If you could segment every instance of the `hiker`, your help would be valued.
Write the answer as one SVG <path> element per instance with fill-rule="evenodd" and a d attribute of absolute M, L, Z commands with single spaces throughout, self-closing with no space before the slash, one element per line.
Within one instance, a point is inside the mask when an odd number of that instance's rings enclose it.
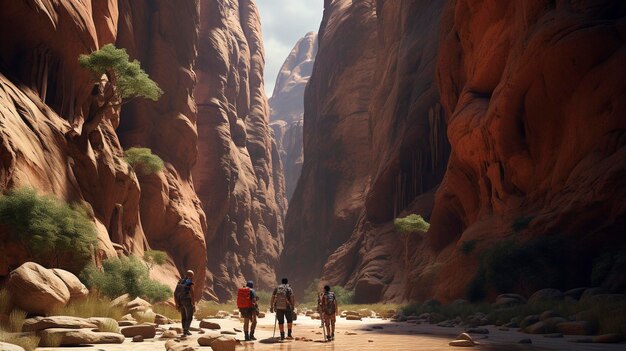
<path fill-rule="evenodd" d="M 255 329 L 257 324 L 258 306 L 257 302 L 258 298 L 253 287 L 254 286 L 252 281 L 247 281 L 246 285 L 238 290 L 237 301 L 237 306 L 239 309 L 241 317 L 244 319 L 244 331 L 245 341 L 252 341 L 257 340 L 254 336 Z"/>
<path fill-rule="evenodd" d="M 174 295 L 176 305 L 181 314 L 183 333 L 184 336 L 192 335 L 189 330 L 195 310 L 195 299 L 193 289 L 193 281 L 194 273 L 192 270 L 188 270 L 185 275 L 178 283 L 175 290 Z"/>
<path fill-rule="evenodd" d="M 334 336 L 335 328 L 336 318 L 338 311 L 337 301 L 334 292 L 330 291 L 330 286 L 326 285 L 324 287 L 324 291 L 321 302 L 321 307 L 322 311 L 321 315 L 324 322 L 326 326 L 326 337 L 328 341 L 334 340 Z"/>
<path fill-rule="evenodd" d="M 295 304 L 294 294 L 291 287 L 289 286 L 287 278 L 283 278 L 282 283 L 275 288 L 272 295 L 270 311 L 272 312 L 276 311 L 276 318 L 278 321 L 280 333 L 280 340 L 284 340 L 285 336 L 284 327 L 285 319 L 287 319 L 288 331 L 287 339 L 293 339 L 292 335 L 293 317 L 293 311 Z"/>

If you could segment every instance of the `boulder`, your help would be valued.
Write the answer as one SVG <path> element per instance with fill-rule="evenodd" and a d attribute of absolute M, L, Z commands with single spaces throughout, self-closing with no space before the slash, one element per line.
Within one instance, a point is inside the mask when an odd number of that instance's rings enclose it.
<path fill-rule="evenodd" d="M 65 306 L 70 298 L 70 293 L 65 283 L 53 271 L 33 262 L 27 262 L 22 265 L 10 273 L 10 277 L 6 286 L 12 297 L 13 304 L 24 311 L 37 314 L 48 314 L 57 308 Z"/>
<path fill-rule="evenodd" d="M 143 342 L 144 340 L 143 336 L 139 335 L 137 335 L 132 338 L 133 343 L 134 342 Z"/>
<path fill-rule="evenodd" d="M 26 351 L 20 346 L 3 342 L 0 342 L 0 351 Z"/>
<path fill-rule="evenodd" d="M 234 351 L 236 347 L 237 343 L 237 339 L 230 337 L 221 336 L 217 338 L 216 338 L 211 341 L 209 346 L 211 347 L 213 351 Z"/>
<path fill-rule="evenodd" d="M 221 326 L 217 323 L 206 320 L 202 320 L 201 322 L 200 320 L 200 328 L 206 329 L 217 330 L 221 329 Z"/>
<path fill-rule="evenodd" d="M 264 312 L 259 312 L 258 316 L 256 317 L 260 318 L 264 318 L 266 317 L 266 313 Z"/>
<path fill-rule="evenodd" d="M 342 311 L 342 315 L 348 316 L 350 315 L 355 316 L 359 316 L 359 313 L 356 311 L 345 311 L 345 313 L 343 312 Z"/>
<path fill-rule="evenodd" d="M 528 303 L 536 303 L 556 301 L 563 300 L 564 296 L 560 290 L 549 288 L 545 288 L 547 289 L 542 289 L 537 291 L 528 299 Z"/>
<path fill-rule="evenodd" d="M 95 332 L 89 329 L 74 329 L 52 328 L 39 331 L 38 334 L 43 339 L 60 338 L 62 346 L 74 346 L 94 344 L 121 344 L 124 340 L 124 335 L 116 333 L 106 332 Z"/>
<path fill-rule="evenodd" d="M 133 320 L 121 320 L 117 322 L 120 327 L 128 326 L 137 325 L 137 322 Z"/>
<path fill-rule="evenodd" d="M 168 330 L 172 330 L 180 334 L 184 333 L 183 332 L 183 331 L 182 327 L 171 326 Z M 190 326 L 190 330 L 192 330 L 195 328 L 191 328 Z M 197 329 L 196 331 L 198 331 Z"/>
<path fill-rule="evenodd" d="M 474 341 L 468 340 L 455 340 L 450 342 L 449 341 L 449 346 L 460 347 L 472 347 L 476 345 L 477 345 Z"/>
<path fill-rule="evenodd" d="M 119 332 L 119 323 L 115 320 L 111 318 L 101 317 L 93 317 L 88 319 L 89 322 L 93 324 L 97 325 L 98 331 L 102 331 L 105 329 L 114 328 L 112 329 L 117 329 L 117 332 Z"/>
<path fill-rule="evenodd" d="M 583 294 L 587 288 L 582 287 L 580 288 L 576 288 L 568 290 L 564 292 L 564 296 L 565 298 L 569 298 L 575 300 L 580 300 Z"/>
<path fill-rule="evenodd" d="M 526 299 L 522 296 L 517 294 L 502 294 L 497 297 L 495 302 L 494 305 L 495 306 L 499 308 L 505 308 L 526 303 Z"/>
<path fill-rule="evenodd" d="M 358 312 L 358 314 L 362 317 L 371 317 L 375 316 L 375 312 L 371 310 L 367 309 L 360 309 Z"/>
<path fill-rule="evenodd" d="M 156 314 L 154 321 L 157 325 L 172 324 L 173 322 L 172 320 L 160 314 Z"/>
<path fill-rule="evenodd" d="M 524 329 L 525 332 L 531 334 L 545 334 L 552 333 L 555 329 L 552 328 L 547 324 L 545 322 L 539 321 L 525 328 Z"/>
<path fill-rule="evenodd" d="M 568 321 L 562 322 L 557 324 L 556 327 L 559 332 L 565 335 L 591 335 L 595 332 L 593 326 L 589 321 Z"/>
<path fill-rule="evenodd" d="M 529 315 L 522 319 L 520 323 L 519 322 L 519 327 L 522 328 L 522 329 L 527 327 L 540 321 L 539 316 L 540 315 Z"/>
<path fill-rule="evenodd" d="M 128 302 L 125 307 L 126 307 L 127 311 L 131 312 L 132 314 L 132 311 L 145 311 L 149 309 L 151 309 L 152 305 L 148 302 L 138 297 Z"/>
<path fill-rule="evenodd" d="M 36 331 L 53 328 L 75 329 L 88 328 L 98 328 L 97 324 L 91 322 L 85 318 L 66 316 L 54 316 L 50 317 L 38 317 L 26 319 L 22 329 L 25 332 Z"/>
<path fill-rule="evenodd" d="M 126 307 L 130 301 L 130 297 L 129 294 L 125 294 L 118 297 L 111 301 L 110 306 L 113 307 L 121 307 L 126 308 Z"/>
<path fill-rule="evenodd" d="M 54 273 L 56 275 L 64 282 L 68 289 L 70 294 L 70 300 L 74 300 L 86 297 L 89 293 L 89 291 L 83 283 L 72 273 L 61 269 L 55 268 L 51 269 Z"/>
<path fill-rule="evenodd" d="M 539 319 L 542 321 L 544 321 L 547 319 L 555 317 L 562 317 L 557 313 L 556 312 L 549 310 L 551 311 L 545 311 L 539 315 Z"/>
<path fill-rule="evenodd" d="M 548 327 L 552 332 L 556 332 L 557 330 L 556 326 L 561 323 L 565 322 L 569 321 L 568 320 L 562 317 L 552 317 L 547 319 L 546 319 L 543 321 Z"/>
<path fill-rule="evenodd" d="M 122 316 L 119 321 L 131 321 L 136 322 L 135 318 L 130 314 L 125 314 L 127 315 Z"/>
<path fill-rule="evenodd" d="M 145 339 L 154 338 L 156 334 L 156 328 L 152 325 L 147 325 L 143 324 L 141 325 L 137 325 L 125 327 L 121 328 L 121 333 L 126 337 L 133 337 L 137 335 L 141 335 Z"/>
<path fill-rule="evenodd" d="M 362 320 L 360 316 L 348 315 L 346 316 L 346 320 L 353 321 L 360 321 Z"/>
<path fill-rule="evenodd" d="M 179 333 L 176 332 L 178 331 L 172 330 L 165 330 L 160 337 L 163 338 L 177 338 Z"/>
<path fill-rule="evenodd" d="M 316 312 L 316 313 L 311 314 L 310 317 L 311 319 L 318 320 L 321 318 L 320 314 Z M 358 317 L 356 316 L 350 316 L 353 317 Z M 360 320 L 360 317 L 359 318 Z"/>
<path fill-rule="evenodd" d="M 195 351 L 195 349 L 191 344 L 187 343 L 182 343 L 179 341 L 173 340 L 169 340 L 165 343 L 165 347 L 166 351 Z"/>
<path fill-rule="evenodd" d="M 601 334 L 603 335 L 598 335 L 592 338 L 592 342 L 595 343 L 620 343 L 623 339 L 621 335 L 617 334 Z"/>
<path fill-rule="evenodd" d="M 198 342 L 200 346 L 211 346 L 211 343 L 216 339 L 222 336 L 221 334 L 214 332 L 209 332 L 204 335 L 203 335 L 198 338 Z"/>
<path fill-rule="evenodd" d="M 133 318 L 139 321 L 147 321 L 154 322 L 156 318 L 156 313 L 155 313 L 149 308 L 142 310 L 143 307 L 137 307 L 132 311 L 130 311 L 131 314 Z"/>

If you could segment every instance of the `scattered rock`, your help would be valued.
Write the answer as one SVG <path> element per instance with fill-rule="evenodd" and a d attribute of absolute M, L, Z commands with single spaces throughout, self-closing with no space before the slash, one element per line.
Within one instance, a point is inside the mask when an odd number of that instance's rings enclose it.
<path fill-rule="evenodd" d="M 357 333 L 351 332 L 347 332 L 347 331 L 343 334 L 351 336 L 358 335 Z"/>
<path fill-rule="evenodd" d="M 520 340 L 517 342 L 520 344 L 532 344 L 532 340 L 529 338 L 525 338 Z"/>
<path fill-rule="evenodd" d="M 100 317 L 92 317 L 88 319 L 88 322 L 92 323 L 96 325 L 99 332 L 111 328 L 115 329 L 118 334 L 120 331 L 118 322 L 112 318 Z M 106 330 L 107 331 L 112 331 L 110 330 Z"/>
<path fill-rule="evenodd" d="M 485 328 L 466 328 L 465 332 L 467 333 L 474 334 L 489 334 L 489 330 Z"/>
<path fill-rule="evenodd" d="M 166 351 L 195 351 L 195 348 L 190 344 L 186 343 L 182 343 L 178 341 L 174 340 L 169 340 L 165 343 L 165 347 Z"/>
<path fill-rule="evenodd" d="M 126 308 L 126 307 L 130 301 L 130 297 L 129 294 L 125 294 L 118 297 L 111 301 L 110 306 L 113 307 L 121 307 Z"/>
<path fill-rule="evenodd" d="M 455 340 L 450 342 L 449 341 L 449 346 L 462 347 L 472 347 L 476 345 L 477 344 L 473 341 L 467 340 Z"/>
<path fill-rule="evenodd" d="M 314 313 L 310 315 L 310 318 L 316 320 L 320 320 L 321 318 L 321 317 L 319 313 Z M 349 316 L 352 317 L 358 317 L 356 316 Z M 360 321 L 360 316 L 359 319 Z"/>
<path fill-rule="evenodd" d="M 360 309 L 358 312 L 361 317 L 371 317 L 375 316 L 375 312 L 371 310 L 367 309 Z"/>
<path fill-rule="evenodd" d="M 136 319 L 130 314 L 125 314 L 127 315 L 122 316 L 119 321 L 132 321 L 136 322 Z"/>
<path fill-rule="evenodd" d="M 605 294 L 606 290 L 604 288 L 596 287 L 592 287 L 594 288 L 589 288 L 585 289 L 580 298 L 580 301 L 584 301 L 592 296 L 594 296 L 600 294 Z"/>
<path fill-rule="evenodd" d="M 132 342 L 143 342 L 144 340 L 143 336 L 139 335 L 135 335 L 132 339 Z"/>
<path fill-rule="evenodd" d="M 176 333 L 182 334 L 183 332 L 183 331 L 182 327 L 180 327 L 172 326 L 167 329 L 170 330 L 177 332 Z M 191 327 L 190 330 L 192 330 Z"/>
<path fill-rule="evenodd" d="M 213 351 L 234 351 L 237 344 L 237 340 L 233 338 L 229 337 L 220 336 L 212 341 L 210 345 Z"/>
<path fill-rule="evenodd" d="M 594 337 L 593 336 L 592 342 L 595 343 L 618 343 L 622 341 L 622 339 L 621 335 L 617 334 L 601 334 L 603 335 L 598 335 Z"/>
<path fill-rule="evenodd" d="M 173 338 L 177 338 L 179 334 L 174 330 L 167 330 L 163 332 L 160 337 L 163 338 L 168 338 L 172 339 Z"/>
<path fill-rule="evenodd" d="M 550 311 L 545 311 L 542 313 L 541 313 L 539 317 L 540 321 L 544 321 L 547 319 L 555 317 L 561 317 L 559 314 L 553 311 L 549 310 Z"/>
<path fill-rule="evenodd" d="M 152 305 L 148 302 L 138 297 L 128 302 L 126 305 L 127 310 L 130 311 L 134 309 L 146 310 L 152 307 Z"/>
<path fill-rule="evenodd" d="M 234 331 L 237 332 L 242 332 L 242 330 L 237 328 L 233 328 Z"/>
<path fill-rule="evenodd" d="M 67 316 L 54 316 L 50 317 L 38 317 L 26 319 L 24 322 L 22 330 L 26 332 L 33 331 L 37 331 L 45 329 L 54 328 L 76 329 L 87 328 L 97 328 L 97 325 L 84 318 Z"/>
<path fill-rule="evenodd" d="M 156 314 L 154 321 L 157 325 L 172 324 L 173 322 L 172 320 L 160 314 Z"/>
<path fill-rule="evenodd" d="M 360 316 L 348 315 L 346 316 L 346 320 L 355 321 L 360 321 L 362 320 Z"/>
<path fill-rule="evenodd" d="M 563 338 L 563 334 L 559 333 L 551 333 L 549 334 L 542 335 L 545 337 L 548 338 Z"/>
<path fill-rule="evenodd" d="M 536 292 L 528 299 L 528 303 L 532 304 L 534 303 L 547 302 L 563 300 L 564 296 L 560 290 L 549 288 L 541 289 Z"/>
<path fill-rule="evenodd" d="M 565 291 L 564 294 L 565 298 L 570 298 L 574 300 L 580 300 L 583 294 L 587 288 L 582 287 L 580 288 L 576 288 Z"/>
<path fill-rule="evenodd" d="M 93 344 L 121 344 L 124 340 L 124 335 L 116 333 L 104 332 L 97 332 L 87 329 L 73 329 L 49 328 L 38 332 L 42 339 L 49 338 L 60 338 L 62 346 L 75 346 Z"/>
<path fill-rule="evenodd" d="M 117 322 L 120 327 L 128 326 L 132 326 L 137 324 L 137 322 L 135 321 L 125 320 L 121 320 Z"/>
<path fill-rule="evenodd" d="M 524 329 L 525 332 L 531 334 L 545 334 L 550 333 L 553 331 L 552 330 L 546 323 L 539 321 L 525 328 Z"/>
<path fill-rule="evenodd" d="M 564 322 L 565 322 L 569 321 L 562 317 L 553 317 L 546 319 L 543 321 L 553 333 L 557 331 L 557 325 Z"/>
<path fill-rule="evenodd" d="M 562 322 L 557 324 L 556 327 L 559 332 L 566 335 L 593 335 L 594 331 L 593 325 L 587 321 L 568 321 Z"/>
<path fill-rule="evenodd" d="M 55 309 L 65 306 L 70 298 L 70 293 L 64 281 L 56 275 L 53 271 L 33 262 L 27 262 L 11 272 L 6 288 L 12 296 L 12 300 L 14 305 L 24 311 L 37 314 L 47 315 Z"/>
<path fill-rule="evenodd" d="M 237 333 L 233 331 L 221 331 L 220 333 L 224 335 L 237 335 Z"/>
<path fill-rule="evenodd" d="M 517 294 L 500 294 L 496 299 L 496 303 L 495 301 L 494 306 L 501 308 L 505 308 L 512 307 L 518 305 L 524 304 L 526 303 L 526 299 L 522 296 Z"/>
<path fill-rule="evenodd" d="M 437 323 L 437 326 L 442 327 L 451 328 L 456 326 L 456 324 L 454 320 L 447 320 L 439 323 Z"/>
<path fill-rule="evenodd" d="M 523 329 L 540 321 L 539 316 L 537 315 L 528 315 L 530 316 L 526 316 L 519 324 L 519 327 Z"/>
<path fill-rule="evenodd" d="M 202 320 L 201 322 L 200 320 L 200 328 L 206 329 L 217 330 L 221 329 L 221 326 L 217 323 L 206 320 Z"/>
<path fill-rule="evenodd" d="M 264 318 L 266 317 L 266 313 L 264 312 L 259 312 L 258 316 L 256 317 L 260 318 Z"/>
<path fill-rule="evenodd" d="M 152 325 L 147 325 L 141 324 L 143 325 L 137 325 L 125 327 L 121 328 L 121 333 L 126 337 L 133 337 L 137 335 L 141 335 L 144 339 L 154 338 L 156 334 L 156 328 Z"/>
<path fill-rule="evenodd" d="M 222 335 L 216 332 L 208 332 L 207 334 L 202 336 L 198 338 L 198 342 L 200 346 L 210 346 L 212 341 L 222 336 Z"/>

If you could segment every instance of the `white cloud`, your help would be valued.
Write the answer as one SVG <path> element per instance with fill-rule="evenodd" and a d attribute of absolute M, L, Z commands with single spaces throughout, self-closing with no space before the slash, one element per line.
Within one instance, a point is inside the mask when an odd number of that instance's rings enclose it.
<path fill-rule="evenodd" d="M 268 97 L 271 96 L 278 72 L 284 61 L 297 41 L 304 36 L 307 32 L 318 31 L 323 12 L 323 0 L 257 0 L 256 2 L 259 9 L 264 40 L 266 62 L 265 71 L 265 86 Z"/>

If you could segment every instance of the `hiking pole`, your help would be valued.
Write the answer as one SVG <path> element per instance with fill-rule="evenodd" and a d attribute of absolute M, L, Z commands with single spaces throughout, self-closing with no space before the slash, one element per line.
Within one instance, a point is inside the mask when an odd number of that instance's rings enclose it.
<path fill-rule="evenodd" d="M 322 326 L 323 332 L 324 342 L 328 341 L 327 340 L 326 333 L 326 328 L 324 324 L 324 319 L 323 314 L 324 313 L 320 314 L 320 318 Z"/>

